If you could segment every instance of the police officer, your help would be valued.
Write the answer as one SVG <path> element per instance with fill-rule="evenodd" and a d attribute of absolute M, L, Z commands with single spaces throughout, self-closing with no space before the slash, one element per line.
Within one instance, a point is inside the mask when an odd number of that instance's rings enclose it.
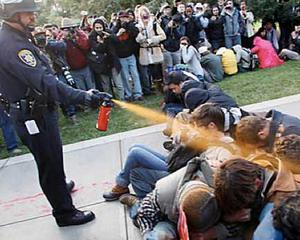
<path fill-rule="evenodd" d="M 34 0 L 0 0 L 0 16 L 4 20 L 2 28 L 0 32 L 0 91 L 10 104 L 10 113 L 13 120 L 17 132 L 23 143 L 27 146 L 34 156 L 38 168 L 40 185 L 45 195 L 53 208 L 53 214 L 59 226 L 78 225 L 86 223 L 93 220 L 95 216 L 92 212 L 77 210 L 74 206 L 70 195 L 70 191 L 75 183 L 66 184 L 63 163 L 62 145 L 58 127 L 58 117 L 56 103 L 73 104 L 81 104 L 97 106 L 105 99 L 111 99 L 110 95 L 106 93 L 101 93 L 96 90 L 82 91 L 71 87 L 57 80 L 51 68 L 47 59 L 34 44 L 34 41 L 30 32 L 34 29 L 36 18 L 35 13 L 39 10 Z"/>

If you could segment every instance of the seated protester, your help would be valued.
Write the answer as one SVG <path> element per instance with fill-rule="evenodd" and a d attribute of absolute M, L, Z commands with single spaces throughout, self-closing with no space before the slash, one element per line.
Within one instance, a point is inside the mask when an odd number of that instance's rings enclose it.
<path fill-rule="evenodd" d="M 211 103 L 216 105 L 220 107 L 224 113 L 225 117 L 224 126 L 224 131 L 230 133 L 234 138 L 235 127 L 242 117 L 250 115 L 248 113 L 239 108 L 237 104 L 233 98 L 223 92 L 219 91 L 210 90 L 206 90 L 194 88 L 187 91 L 185 95 L 185 104 L 188 109 L 192 111 L 199 106 L 205 103 Z"/>
<path fill-rule="evenodd" d="M 212 46 L 211 51 L 213 52 L 217 51 L 220 47 L 225 47 L 225 43 L 223 25 L 223 21 L 220 16 L 220 11 L 217 5 L 216 5 L 212 7 L 212 16 L 210 17 L 208 26 L 206 30 L 207 38 L 210 43 Z"/>
<path fill-rule="evenodd" d="M 239 72 L 253 71 L 257 66 L 258 68 L 258 59 L 257 55 L 252 53 L 250 49 L 244 48 L 240 45 L 236 45 L 232 47 L 232 49 L 234 52 L 236 56 Z"/>
<path fill-rule="evenodd" d="M 189 238 L 193 239 L 209 235 L 213 232 L 213 238 L 217 237 L 217 229 L 224 228 L 221 224 L 217 226 L 220 215 L 220 211 L 213 193 L 213 189 L 210 181 L 212 176 L 211 170 L 207 169 L 206 163 L 197 163 L 192 161 L 188 167 L 180 170 L 157 182 L 155 189 L 144 198 L 140 203 L 131 196 L 124 196 L 119 200 L 130 208 L 131 216 L 143 235 L 143 239 L 177 239 L 178 234 L 176 230 L 176 225 L 178 224 L 179 212 L 183 211 L 186 217 Z M 197 178 L 197 174 L 201 175 L 199 180 L 193 180 Z M 225 237 L 227 232 L 225 231 Z"/>
<path fill-rule="evenodd" d="M 284 49 L 279 53 L 280 58 L 285 59 L 296 60 L 300 60 L 300 17 L 298 17 L 295 21 L 294 23 L 295 27 L 295 32 L 294 30 L 291 34 L 290 41 L 290 45 L 289 49 Z"/>
<path fill-rule="evenodd" d="M 273 20 L 271 19 L 264 19 L 263 22 L 263 27 L 265 30 L 266 31 L 265 38 L 267 40 L 271 43 L 276 52 L 280 51 L 279 50 L 279 44 L 278 40 L 279 38 L 279 34 L 276 30 L 276 26 Z"/>
<path fill-rule="evenodd" d="M 241 119 L 237 126 L 235 135 L 237 142 L 243 146 L 247 147 L 249 150 L 254 149 L 261 148 L 270 153 L 273 153 L 274 142 L 278 136 L 285 136 L 291 134 L 295 134 L 300 135 L 300 119 L 280 112 L 275 110 L 271 110 L 264 116 L 267 118 L 263 118 L 256 116 L 248 116 Z"/>
<path fill-rule="evenodd" d="M 157 181 L 166 176 L 171 172 L 176 171 L 180 165 L 180 167 L 185 166 L 189 159 L 185 162 L 175 163 L 171 159 L 172 155 L 167 156 L 156 152 L 142 145 L 134 145 L 129 152 L 123 169 L 116 178 L 116 184 L 110 191 L 103 194 L 103 197 L 108 201 L 114 201 L 124 194 L 129 192 L 128 186 L 131 184 L 136 194 L 139 198 L 143 198 L 147 194 L 152 191 Z M 215 106 L 207 104 L 200 107 L 191 115 L 196 127 L 187 129 L 193 129 L 191 135 L 195 136 L 195 135 L 199 134 L 198 128 L 202 128 L 202 133 L 207 131 L 207 136 L 204 138 L 198 137 L 202 139 L 202 145 L 196 145 L 193 141 L 189 142 L 195 147 L 197 146 L 197 154 L 194 154 L 191 158 L 198 154 L 198 152 L 203 152 L 205 153 L 211 167 L 216 168 L 223 162 L 232 156 L 231 151 L 232 147 L 227 148 L 227 144 L 232 144 L 232 139 L 223 134 L 224 114 L 221 109 Z M 209 139 L 212 144 L 210 145 L 205 144 Z M 220 145 L 221 146 L 216 146 L 216 142 Z M 218 143 L 224 143 L 223 145 Z"/>
<path fill-rule="evenodd" d="M 281 65 L 285 62 L 279 58 L 271 43 L 268 41 L 264 39 L 266 34 L 265 29 L 261 28 L 260 28 L 257 33 L 256 33 L 254 38 L 253 45 L 254 46 L 251 50 L 252 53 L 257 54 L 259 62 L 259 68 L 263 69 L 276 67 Z"/>
<path fill-rule="evenodd" d="M 166 39 L 166 35 L 158 23 L 158 22 L 151 18 L 151 14 L 148 8 L 142 5 L 139 9 L 139 19 L 137 27 L 139 28 L 139 33 L 136 38 L 136 40 L 140 45 L 139 59 L 140 67 L 143 92 L 147 95 L 152 93 L 151 89 L 152 83 L 152 79 L 154 82 L 162 78 L 162 74 L 158 74 L 156 73 L 159 68 L 161 73 L 161 65 L 160 65 L 163 61 L 163 55 L 160 43 Z"/>
<path fill-rule="evenodd" d="M 281 231 L 284 239 L 295 240 L 299 240 L 300 233 L 299 229 L 300 229 L 299 223 L 300 223 L 299 219 L 300 215 L 300 191 L 297 191 L 286 198 L 281 202 L 279 206 L 275 207 L 272 212 L 273 218 L 273 222 L 274 226 L 277 230 Z"/>
<path fill-rule="evenodd" d="M 66 18 L 62 18 L 62 24 L 61 28 L 62 32 L 62 36 L 58 40 L 64 40 L 67 45 L 66 56 L 67 62 L 70 67 L 71 73 L 76 83 L 78 88 L 84 90 L 95 89 L 95 84 L 93 80 L 91 71 L 88 65 L 88 61 L 87 60 L 86 55 L 90 49 L 90 46 L 87 34 L 78 28 L 78 26 L 74 20 Z"/>
<path fill-rule="evenodd" d="M 227 75 L 233 75 L 237 73 L 238 71 L 238 69 L 236 57 L 234 52 L 232 49 L 228 49 L 224 47 L 221 47 L 216 53 L 216 55 L 221 57 L 222 65 L 224 72 Z"/>
<path fill-rule="evenodd" d="M 220 57 L 210 52 L 207 47 L 203 46 L 205 47 L 200 47 L 198 50 L 201 56 L 201 62 L 200 60 L 201 65 L 205 71 L 204 72 L 204 77 L 207 82 L 217 82 L 223 80 L 224 76 L 224 71 L 222 66 L 221 59 Z"/>
<path fill-rule="evenodd" d="M 207 89 L 211 87 L 213 87 L 219 89 L 219 87 L 206 82 L 196 80 L 187 75 L 184 71 L 171 71 L 167 76 L 165 80 L 166 87 L 163 111 L 167 113 L 167 115 L 171 117 L 175 117 L 177 113 L 181 112 L 184 108 L 185 107 L 184 102 L 184 96 L 187 91 L 191 88 L 196 88 Z"/>
<path fill-rule="evenodd" d="M 99 18 L 94 21 L 92 25 L 93 29 L 89 35 L 89 39 L 91 47 L 90 53 L 88 59 L 92 70 L 94 74 L 95 82 L 97 89 L 105 92 L 112 93 L 112 88 L 114 88 L 116 97 L 117 99 L 124 100 L 124 89 L 121 76 L 121 65 L 116 53 L 114 45 L 116 41 L 115 37 L 110 30 L 106 29 L 105 23 Z"/>
<path fill-rule="evenodd" d="M 243 159 L 233 159 L 223 163 L 215 174 L 215 193 L 218 203 L 223 211 L 225 220 L 230 221 L 233 216 L 241 214 L 245 214 L 245 221 L 258 220 L 259 216 L 259 224 L 255 231 L 252 239 L 256 240 L 273 239 L 281 239 L 279 234 L 274 229 L 272 222 L 272 217 L 271 213 L 274 203 L 275 207 L 282 198 L 300 189 L 299 175 L 294 175 L 284 166 L 284 162 L 280 161 L 278 173 L 273 171 L 267 170 L 256 164 Z"/>
<path fill-rule="evenodd" d="M 195 158 L 190 161 L 187 166 L 158 181 L 154 190 L 143 199 L 139 201 L 133 196 L 128 194 L 121 197 L 120 202 L 129 208 L 130 215 L 135 225 L 139 227 L 144 239 L 228 239 L 237 235 L 237 227 L 223 225 L 220 221 L 220 216 L 221 212 L 215 200 L 213 192 L 213 171 L 209 167 L 203 155 L 198 158 Z M 186 218 L 186 224 L 185 229 L 187 232 L 183 233 L 182 228 L 184 228 L 182 218 L 183 213 Z M 240 217 L 237 217 L 238 222 L 242 220 Z M 176 224 L 178 227 L 178 233 L 176 230 Z"/>
<path fill-rule="evenodd" d="M 205 80 L 204 79 L 204 72 L 201 65 L 200 60 L 201 62 L 201 57 L 197 50 L 191 43 L 189 38 L 185 36 L 180 39 L 180 46 L 183 63 L 187 65 L 192 73 L 197 76 L 197 78 L 201 81 Z"/>

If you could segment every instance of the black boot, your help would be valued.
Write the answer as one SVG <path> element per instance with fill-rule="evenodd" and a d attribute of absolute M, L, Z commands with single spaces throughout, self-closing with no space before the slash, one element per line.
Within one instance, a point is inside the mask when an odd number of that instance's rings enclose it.
<path fill-rule="evenodd" d="M 75 209 L 74 212 L 71 213 L 66 215 L 55 217 L 57 225 L 60 227 L 75 225 L 79 225 L 87 223 L 95 219 L 95 216 L 93 212 L 89 211 L 82 211 Z"/>

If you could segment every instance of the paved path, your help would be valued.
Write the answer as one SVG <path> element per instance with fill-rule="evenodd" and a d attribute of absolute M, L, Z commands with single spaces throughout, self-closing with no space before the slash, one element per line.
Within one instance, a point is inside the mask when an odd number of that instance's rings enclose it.
<path fill-rule="evenodd" d="M 165 138 L 161 135 L 162 125 L 132 131 L 70 145 L 64 147 L 66 175 L 76 182 L 76 188 L 73 194 L 74 204 L 81 209 L 88 209 L 94 211 L 97 217 L 95 221 L 82 226 L 61 228 L 57 227 L 51 214 L 51 210 L 38 184 L 36 167 L 31 155 L 29 154 L 2 161 L 0 163 L 5 165 L 0 171 L 0 240 L 78 240 L 101 240 L 140 239 L 139 233 L 132 225 L 123 206 L 117 202 L 106 203 L 102 197 L 102 193 L 113 185 L 116 173 L 120 170 L 129 148 L 135 143 L 142 143 L 163 152 L 161 145 Z M 300 117 L 300 112 L 298 106 L 300 106 L 300 95 L 247 106 L 244 109 L 255 111 L 262 111 L 267 109 L 274 108 Z"/>

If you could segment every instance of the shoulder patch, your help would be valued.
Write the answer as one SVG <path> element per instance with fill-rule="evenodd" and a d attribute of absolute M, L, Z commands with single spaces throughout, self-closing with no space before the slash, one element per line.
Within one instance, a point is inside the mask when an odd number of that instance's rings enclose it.
<path fill-rule="evenodd" d="M 37 63 L 37 61 L 35 57 L 31 51 L 29 50 L 24 49 L 18 52 L 18 56 L 22 62 L 29 66 L 34 67 L 36 67 Z"/>

